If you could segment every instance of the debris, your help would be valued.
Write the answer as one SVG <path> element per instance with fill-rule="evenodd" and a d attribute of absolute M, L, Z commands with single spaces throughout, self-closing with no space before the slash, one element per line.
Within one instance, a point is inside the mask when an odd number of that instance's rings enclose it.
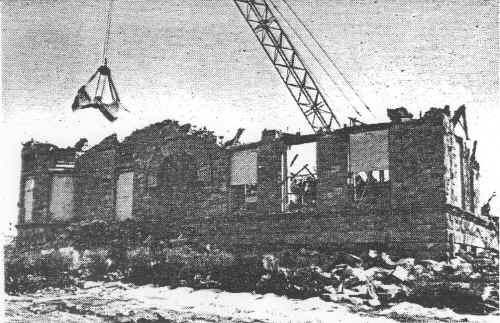
<path fill-rule="evenodd" d="M 398 260 L 397 259 L 396 264 L 399 266 L 403 266 L 401 267 L 406 268 L 414 266 L 415 262 L 415 259 L 413 258 L 402 258 Z"/>
<path fill-rule="evenodd" d="M 103 285 L 103 282 L 85 281 L 83 281 L 79 283 L 79 287 L 83 289 L 89 289 L 93 288 L 100 287 Z"/>
<path fill-rule="evenodd" d="M 377 307 L 381 305 L 381 303 L 379 299 L 377 298 L 373 298 L 375 299 L 370 299 L 367 301 L 368 305 L 372 306 L 373 307 Z"/>
<path fill-rule="evenodd" d="M 245 129 L 243 128 L 238 128 L 238 129 L 234 137 L 231 139 L 227 141 L 223 144 L 223 147 L 228 147 L 239 144 L 239 140 Z"/>
<path fill-rule="evenodd" d="M 23 268 L 17 262 L 7 262 L 6 281 L 8 293 L 19 293 L 27 290 L 34 291 L 49 287 L 58 287 L 65 290 L 78 286 L 83 289 L 94 289 L 105 282 L 125 280 L 137 284 L 151 283 L 199 288 L 217 288 L 234 291 L 254 291 L 258 293 L 272 293 L 298 299 L 317 297 L 327 301 L 349 303 L 356 306 L 375 307 L 408 300 L 424 305 L 464 309 L 472 313 L 490 313 L 498 308 L 498 261 L 495 254 L 463 255 L 445 261 L 425 260 L 416 262 L 412 257 L 394 260 L 386 253 L 370 250 L 362 257 L 347 253 L 340 257 L 328 257 L 317 251 L 304 248 L 296 252 L 295 258 L 313 256 L 320 260 L 318 265 L 305 264 L 293 259 L 293 254 L 287 253 L 287 260 L 272 254 L 239 260 L 211 245 L 196 250 L 186 244 L 181 247 L 164 247 L 157 255 L 145 246 L 126 250 L 125 254 L 102 247 L 95 249 L 85 249 L 80 253 L 71 247 L 40 250 L 37 259 L 28 253 L 23 263 L 30 271 L 20 275 L 16 272 Z M 156 241 L 153 235 L 142 234 L 138 242 Z M 66 266 L 66 272 L 55 274 L 62 261 Z M 100 227 L 102 223 L 94 221 L 90 229 Z M 45 268 L 54 268 L 50 274 L 39 270 Z M 333 268 L 330 272 L 321 268 Z M 78 268 L 68 266 L 78 264 Z M 128 267 L 122 268 L 123 262 Z"/>
<path fill-rule="evenodd" d="M 438 262 L 434 260 L 428 259 L 420 261 L 422 264 L 433 271 L 438 273 L 442 271 L 444 266 L 444 263 L 442 262 Z"/>
<path fill-rule="evenodd" d="M 383 302 L 387 303 L 391 301 L 404 294 L 404 291 L 402 287 L 394 284 L 381 284 L 376 287 L 376 291 L 378 296 L 380 297 Z"/>
<path fill-rule="evenodd" d="M 274 272 L 278 270 L 278 260 L 275 256 L 271 255 L 264 255 L 262 259 L 262 263 L 265 270 L 270 272 Z"/>
<path fill-rule="evenodd" d="M 397 123 L 406 121 L 413 118 L 413 114 L 409 113 L 407 109 L 403 107 L 399 107 L 401 108 L 391 109 L 387 109 L 387 114 L 391 121 Z"/>
<path fill-rule="evenodd" d="M 396 267 L 397 263 L 394 262 L 387 253 L 383 252 L 382 252 L 380 256 L 380 258 L 382 261 L 382 267 L 389 269 L 393 269 Z"/>
<path fill-rule="evenodd" d="M 408 277 L 409 273 L 407 270 L 400 266 L 396 266 L 396 267 L 394 270 L 390 275 L 398 279 L 399 281 L 404 282 L 408 280 Z"/>
<path fill-rule="evenodd" d="M 366 269 L 364 273 L 369 280 L 383 280 L 393 272 L 389 269 L 387 269 L 380 267 L 372 267 L 367 269 Z"/>
<path fill-rule="evenodd" d="M 358 266 L 360 266 L 363 262 L 363 260 L 359 257 L 352 254 L 345 254 L 344 257 L 344 262 L 348 265 L 353 267 Z"/>
<path fill-rule="evenodd" d="M 41 250 L 41 255 L 46 255 L 51 254 L 55 252 L 55 249 L 53 248 L 49 249 L 47 249 Z"/>

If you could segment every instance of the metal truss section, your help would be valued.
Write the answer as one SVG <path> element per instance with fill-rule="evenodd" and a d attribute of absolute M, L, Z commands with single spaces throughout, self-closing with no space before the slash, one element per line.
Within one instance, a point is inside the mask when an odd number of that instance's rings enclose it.
<path fill-rule="evenodd" d="M 302 59 L 281 26 L 265 0 L 234 0 L 239 10 L 245 19 L 269 58 L 303 114 L 315 133 L 326 131 L 331 131 L 331 127 L 333 120 L 340 128 L 340 125 L 334 113 L 327 103 L 319 88 L 306 67 Z"/>

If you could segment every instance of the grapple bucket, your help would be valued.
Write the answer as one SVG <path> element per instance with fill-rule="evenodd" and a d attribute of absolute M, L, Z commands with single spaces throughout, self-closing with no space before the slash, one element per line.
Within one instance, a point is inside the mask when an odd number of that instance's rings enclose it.
<path fill-rule="evenodd" d="M 118 94 L 111 76 L 111 70 L 104 64 L 98 68 L 98 69 L 90 78 L 84 86 L 80 87 L 74 99 L 72 106 L 72 111 L 89 108 L 94 108 L 98 110 L 110 121 L 115 121 L 117 118 L 117 114 L 121 106 Z M 88 92 L 87 89 L 94 80 L 96 80 L 95 91 L 93 98 Z M 106 96 L 110 103 L 104 101 L 104 96 Z"/>

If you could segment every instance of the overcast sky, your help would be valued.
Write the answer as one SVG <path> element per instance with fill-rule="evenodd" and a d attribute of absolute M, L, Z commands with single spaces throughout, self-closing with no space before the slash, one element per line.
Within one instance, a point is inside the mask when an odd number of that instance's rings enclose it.
<path fill-rule="evenodd" d="M 101 63 L 107 2 L 103 1 L 2 0 L 2 112 L 4 149 L 2 155 L 6 177 L 1 183 L 3 216 L 16 219 L 21 142 L 34 138 L 63 146 L 72 145 L 81 137 L 87 137 L 93 145 L 114 131 L 122 137 L 137 128 L 168 118 L 204 126 L 227 138 L 232 136 L 239 126 L 247 129 L 243 140 L 256 141 L 264 128 L 309 132 L 307 124 L 258 43 L 231 0 L 175 0 L 163 1 L 115 0 L 110 51 L 110 65 L 122 102 L 132 111 L 111 124 L 94 110 L 71 112 L 70 106 L 76 91 Z M 375 0 L 368 1 L 288 0 L 363 98 L 373 108 L 375 117 L 365 113 L 365 122 L 386 121 L 386 109 L 404 106 L 416 115 L 432 106 L 441 107 L 448 104 L 454 109 L 466 103 L 471 135 L 479 140 L 478 155 L 481 163 L 483 200 L 497 188 L 500 180 L 497 166 L 498 144 L 495 139 L 500 115 L 498 108 L 498 44 L 497 3 L 493 0 L 421 0 L 417 1 Z M 331 106 L 343 118 L 353 114 L 347 103 L 301 46 L 297 46 L 324 88 Z M 281 1 L 274 0 L 290 20 L 298 25 Z M 325 67 L 333 71 L 333 66 L 322 56 Z M 498 199 L 494 207 L 499 214 Z"/>

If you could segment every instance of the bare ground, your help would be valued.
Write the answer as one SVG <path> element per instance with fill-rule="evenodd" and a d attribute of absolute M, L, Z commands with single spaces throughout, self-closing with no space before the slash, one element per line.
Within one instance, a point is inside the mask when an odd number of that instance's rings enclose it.
<path fill-rule="evenodd" d="M 452 322 L 498 322 L 498 315 L 481 316 L 467 315 L 459 315 L 448 309 L 432 309 L 409 303 L 400 303 L 382 310 L 375 310 L 363 305 L 342 304 L 323 301 L 317 297 L 304 300 L 297 300 L 271 294 L 262 295 L 250 293 L 231 293 L 213 289 L 197 290 L 185 287 L 177 288 L 145 286 L 138 287 L 121 283 L 98 283 L 88 282 L 85 287 L 71 290 L 50 289 L 20 296 L 7 296 L 5 318 L 7 322 L 174 322 L 347 322 L 392 322 L 396 321 L 425 322 L 431 321 Z"/>

